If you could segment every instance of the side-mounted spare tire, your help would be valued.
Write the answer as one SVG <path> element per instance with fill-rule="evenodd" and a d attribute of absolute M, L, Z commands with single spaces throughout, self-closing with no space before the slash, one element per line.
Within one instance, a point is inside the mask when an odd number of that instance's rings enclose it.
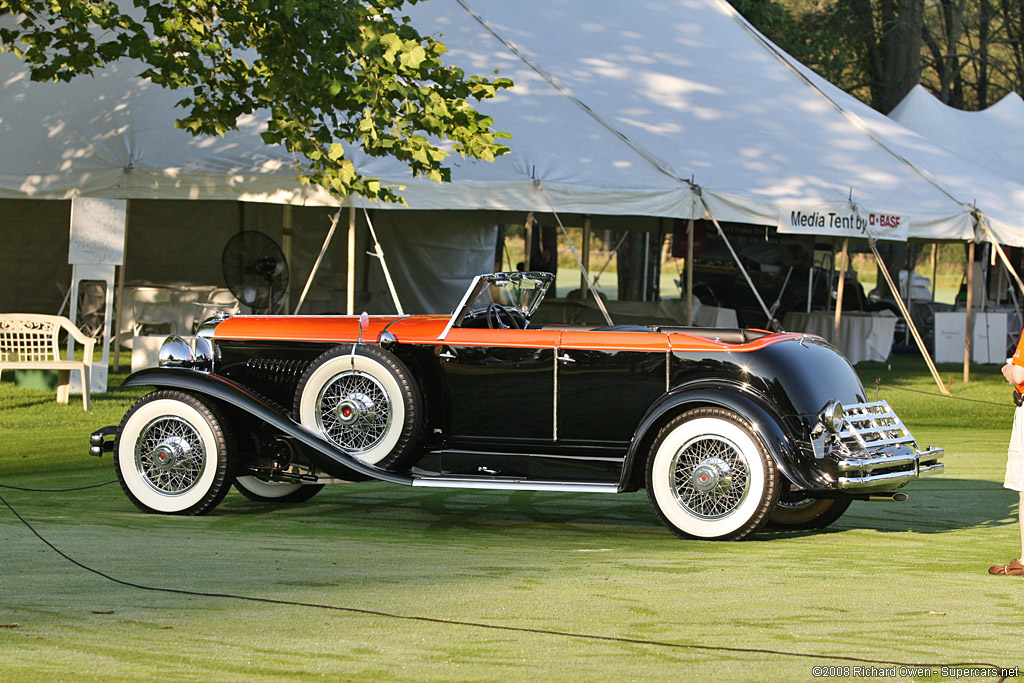
<path fill-rule="evenodd" d="M 393 470 L 403 464 L 414 449 L 420 436 L 423 419 L 423 408 L 420 393 L 408 368 L 394 354 L 375 346 L 357 344 L 334 347 L 313 361 L 300 378 L 294 398 L 294 413 L 300 423 L 351 455 L 366 463 Z"/>

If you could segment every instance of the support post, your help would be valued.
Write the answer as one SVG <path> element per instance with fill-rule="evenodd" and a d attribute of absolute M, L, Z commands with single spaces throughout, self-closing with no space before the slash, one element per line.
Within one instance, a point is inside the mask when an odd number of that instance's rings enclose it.
<path fill-rule="evenodd" d="M 970 374 L 970 364 L 972 352 L 972 329 L 973 315 L 972 317 L 974 288 L 973 266 L 976 246 L 974 241 L 969 242 L 967 264 L 966 263 L 967 272 L 967 302 L 965 326 L 965 347 L 963 371 L 963 379 L 964 383 L 968 383 Z"/>
<path fill-rule="evenodd" d="M 592 227 L 591 217 L 589 215 L 584 217 L 583 226 L 583 240 L 581 258 L 583 266 L 581 270 L 580 282 L 581 300 L 586 300 L 589 290 L 589 280 L 584 274 L 590 272 L 590 247 Z"/>
<path fill-rule="evenodd" d="M 693 261 L 694 247 L 694 221 L 691 217 L 688 222 L 687 231 L 687 248 L 685 265 L 686 271 L 686 314 L 687 326 L 693 326 L 693 275 L 694 265 Z"/>
<path fill-rule="evenodd" d="M 869 244 L 878 264 L 879 269 L 891 291 L 899 308 L 928 367 L 942 394 L 952 396 L 950 392 L 943 383 L 935 365 L 910 315 L 906 305 L 883 260 L 877 250 L 874 239 L 870 239 Z"/>
<path fill-rule="evenodd" d="M 531 271 L 531 262 L 532 244 L 534 216 L 532 211 L 527 214 L 524 230 L 524 271 Z"/>
<path fill-rule="evenodd" d="M 845 286 L 845 274 L 848 268 L 849 248 L 849 238 L 844 238 L 842 247 L 838 261 L 842 264 L 839 269 L 839 280 L 837 286 L 837 299 L 834 317 L 832 344 L 838 346 L 839 332 L 842 314 L 843 302 Z"/>
<path fill-rule="evenodd" d="M 113 368 L 114 372 L 120 372 L 120 324 L 124 302 L 125 274 L 127 259 L 127 240 L 132 200 L 128 199 L 126 203 L 125 230 L 122 248 L 122 262 L 118 268 L 117 285 L 113 323 L 113 337 L 114 355 Z"/>
<path fill-rule="evenodd" d="M 354 300 L 356 257 L 356 220 L 355 207 L 351 206 L 349 210 L 349 220 L 347 254 L 346 302 L 346 315 L 354 315 Z"/>
<path fill-rule="evenodd" d="M 938 254 L 939 243 L 934 241 L 931 256 L 931 289 L 932 301 L 934 302 L 937 289 L 937 272 Z"/>

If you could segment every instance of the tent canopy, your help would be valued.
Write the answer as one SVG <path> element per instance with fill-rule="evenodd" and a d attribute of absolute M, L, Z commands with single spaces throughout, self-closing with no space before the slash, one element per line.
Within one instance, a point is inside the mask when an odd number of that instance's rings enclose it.
<path fill-rule="evenodd" d="M 410 208 L 530 210 L 685 218 L 704 216 L 705 204 L 719 220 L 774 225 L 798 214 L 823 218 L 850 210 L 903 217 L 910 237 L 971 238 L 970 198 L 952 197 L 869 135 L 788 60 L 721 0 L 671 0 L 639 3 L 567 0 L 432 0 L 408 9 L 420 31 L 437 34 L 449 48 L 451 61 L 471 73 L 498 72 L 515 80 L 515 87 L 480 105 L 511 138 L 512 153 L 492 163 L 452 158 L 452 184 L 410 179 L 408 169 L 387 158 L 368 158 L 354 148 L 348 152 L 363 172 L 401 188 Z M 337 199 L 295 180 L 297 161 L 281 148 L 265 146 L 260 137 L 261 117 L 246 117 L 238 130 L 220 138 L 196 138 L 173 127 L 174 104 L 184 93 L 165 90 L 137 77 L 142 65 L 127 60 L 70 83 L 32 83 L 18 58 L 4 53 L 0 58 L 4 94 L 0 106 L 0 197 L 66 198 L 77 195 L 122 198 L 235 200 L 337 206 Z"/>

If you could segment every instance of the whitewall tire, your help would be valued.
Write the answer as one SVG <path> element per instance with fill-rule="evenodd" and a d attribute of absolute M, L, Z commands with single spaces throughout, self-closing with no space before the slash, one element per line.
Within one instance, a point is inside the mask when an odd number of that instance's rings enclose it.
<path fill-rule="evenodd" d="M 397 357 L 385 350 L 370 345 L 343 345 L 327 351 L 310 364 L 297 385 L 294 409 L 300 423 L 347 453 L 369 464 L 387 468 L 399 465 L 416 445 L 422 419 L 421 401 L 409 370 Z"/>
<path fill-rule="evenodd" d="M 223 421 L 216 409 L 205 401 L 189 393 L 162 390 L 151 393 L 135 403 L 122 420 L 115 445 L 115 467 L 119 481 L 130 500 L 143 511 L 170 514 L 193 515 L 204 514 L 221 502 L 230 487 L 229 464 L 229 436 L 223 426 Z"/>
<path fill-rule="evenodd" d="M 743 418 L 733 412 L 719 408 L 700 408 L 677 416 L 661 430 L 652 447 L 647 463 L 646 482 L 649 499 L 662 523 L 679 537 L 715 540 L 744 540 L 760 528 L 778 499 L 778 476 L 775 464 L 758 437 Z"/>

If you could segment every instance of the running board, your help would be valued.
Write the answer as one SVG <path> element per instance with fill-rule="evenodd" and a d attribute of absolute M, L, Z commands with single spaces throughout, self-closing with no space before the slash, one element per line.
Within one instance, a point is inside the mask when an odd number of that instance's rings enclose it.
<path fill-rule="evenodd" d="M 500 479 L 480 477 L 457 477 L 413 476 L 412 486 L 425 487 L 504 490 L 578 492 L 585 493 L 619 493 L 618 483 L 582 482 L 542 481 L 537 481 L 514 479 Z"/>

